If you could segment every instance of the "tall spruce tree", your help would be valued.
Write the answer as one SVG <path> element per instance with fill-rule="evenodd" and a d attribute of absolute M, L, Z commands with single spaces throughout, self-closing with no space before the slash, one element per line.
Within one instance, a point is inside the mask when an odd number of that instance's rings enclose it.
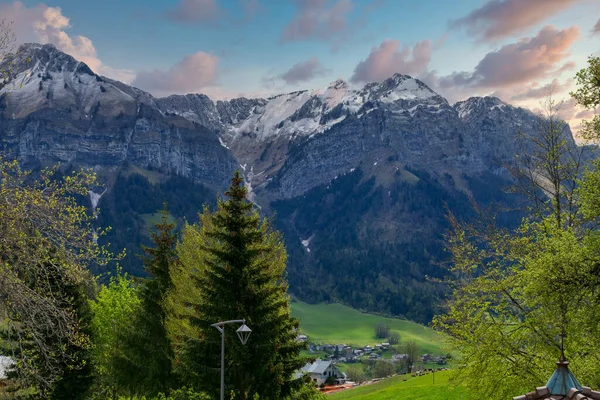
<path fill-rule="evenodd" d="M 264 399 L 278 399 L 287 397 L 299 381 L 292 382 L 293 373 L 306 363 L 299 355 L 304 345 L 296 341 L 298 321 L 291 317 L 287 292 L 288 286 L 284 278 L 286 254 L 281 235 L 272 229 L 268 220 L 261 218 L 250 202 L 246 200 L 247 191 L 238 170 L 232 179 L 230 189 L 224 194 L 230 199 L 218 202 L 218 209 L 212 214 L 205 210 L 200 219 L 205 222 L 198 228 L 204 240 L 202 245 L 196 247 L 201 264 L 194 268 L 200 272 L 195 278 L 198 294 L 195 316 L 191 316 L 191 322 L 197 329 L 198 337 L 189 339 L 184 346 L 182 360 L 195 379 L 199 388 L 218 398 L 220 386 L 220 374 L 221 334 L 210 325 L 219 321 L 244 318 L 253 332 L 246 345 L 242 345 L 235 333 L 236 326 L 226 326 L 225 382 L 227 395 L 234 390 L 236 398 L 244 400 L 257 395 Z M 189 245 L 183 242 L 179 245 L 184 247 Z"/>
<path fill-rule="evenodd" d="M 131 325 L 131 330 L 125 333 L 124 341 L 128 344 L 124 362 L 129 365 L 125 371 L 130 378 L 128 384 L 130 392 L 152 396 L 161 393 L 167 393 L 173 385 L 172 365 L 173 353 L 171 343 L 167 334 L 166 323 L 165 299 L 172 285 L 170 274 L 170 269 L 177 261 L 175 250 L 177 237 L 174 232 L 175 224 L 168 221 L 169 214 L 165 207 L 161 212 L 161 222 L 154 224 L 155 230 L 150 232 L 154 247 L 142 247 L 147 254 L 144 260 L 144 266 L 151 277 L 144 280 L 140 288 L 141 307 L 135 323 Z"/>

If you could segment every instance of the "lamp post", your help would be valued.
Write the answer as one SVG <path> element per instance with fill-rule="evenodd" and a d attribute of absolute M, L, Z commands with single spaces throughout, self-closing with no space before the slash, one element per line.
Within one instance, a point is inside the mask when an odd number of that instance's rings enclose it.
<path fill-rule="evenodd" d="M 240 320 L 234 320 L 224 321 L 212 324 L 210 325 L 220 331 L 222 336 L 221 357 L 221 379 L 220 400 L 224 400 L 225 380 L 225 340 L 225 325 L 235 323 L 243 323 L 236 331 L 237 334 L 242 344 L 245 345 L 252 331 L 249 327 L 245 325 L 245 319 Z"/>

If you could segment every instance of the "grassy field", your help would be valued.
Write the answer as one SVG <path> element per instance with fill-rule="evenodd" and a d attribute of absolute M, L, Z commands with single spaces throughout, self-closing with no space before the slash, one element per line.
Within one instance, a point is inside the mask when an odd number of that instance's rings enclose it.
<path fill-rule="evenodd" d="M 404 376 L 396 376 L 371 385 L 362 386 L 329 395 L 327 399 L 336 400 L 348 399 L 373 400 L 415 400 L 419 399 L 438 400 L 462 400 L 468 398 L 464 389 L 460 387 L 452 387 L 449 383 L 449 378 L 452 371 L 441 371 L 435 373 L 435 385 L 433 382 L 433 375 L 431 374 L 413 378 L 409 376 L 407 381 L 402 380 L 407 378 Z"/>
<path fill-rule="evenodd" d="M 146 227 L 145 231 L 147 232 L 149 229 L 153 229 L 155 224 L 162 222 L 162 214 L 157 212 L 157 213 L 142 214 L 140 215 L 141 217 L 144 221 Z M 170 214 L 169 213 L 167 218 L 169 223 L 171 223 L 175 222 L 175 218 Z"/>
<path fill-rule="evenodd" d="M 391 331 L 399 332 L 401 342 L 413 340 L 419 345 L 420 353 L 445 354 L 442 348 L 443 342 L 442 336 L 429 328 L 410 321 L 399 319 L 382 317 L 370 314 L 362 313 L 349 307 L 339 304 L 320 304 L 312 305 L 295 300 L 291 305 L 292 315 L 300 320 L 300 330 L 309 337 L 309 341 L 317 343 L 343 344 L 360 346 L 381 343 L 382 340 L 375 337 L 375 328 L 377 323 L 383 323 L 389 325 Z"/>

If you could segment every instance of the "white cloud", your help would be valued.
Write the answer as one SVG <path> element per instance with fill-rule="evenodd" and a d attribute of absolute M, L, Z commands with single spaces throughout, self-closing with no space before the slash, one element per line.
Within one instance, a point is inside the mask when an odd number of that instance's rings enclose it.
<path fill-rule="evenodd" d="M 135 76 L 134 72 L 130 70 L 113 68 L 104 64 L 98 57 L 97 53 L 92 41 L 87 37 L 81 35 L 72 37 L 65 31 L 70 27 L 70 19 L 62 14 L 61 7 L 50 7 L 42 3 L 29 8 L 19 1 L 0 5 L 0 15 L 8 21 L 13 21 L 13 30 L 16 36 L 17 45 L 28 42 L 51 43 L 61 50 L 79 60 L 84 62 L 96 73 L 128 83 L 132 81 Z"/>

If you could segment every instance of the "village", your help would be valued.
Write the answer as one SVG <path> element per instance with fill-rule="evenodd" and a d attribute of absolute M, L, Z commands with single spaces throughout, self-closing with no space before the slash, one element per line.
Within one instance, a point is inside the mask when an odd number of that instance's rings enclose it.
<path fill-rule="evenodd" d="M 295 374 L 297 378 L 306 375 L 318 386 L 324 391 L 338 390 L 352 387 L 362 384 L 369 384 L 399 374 L 409 374 L 416 376 L 444 369 L 450 358 L 450 355 L 438 356 L 428 354 L 418 355 L 416 347 L 412 354 L 398 352 L 401 346 L 393 345 L 387 342 L 378 343 L 373 345 L 355 346 L 343 344 L 321 344 L 310 342 L 307 335 L 299 334 L 298 341 L 307 343 L 308 353 L 323 358 L 317 358 L 312 362 L 307 364 Z M 386 376 L 380 376 L 372 377 L 361 382 L 354 382 L 342 368 L 355 363 L 360 363 L 366 366 L 372 366 L 378 361 L 389 363 L 393 366 L 389 371 L 395 371 Z"/>

